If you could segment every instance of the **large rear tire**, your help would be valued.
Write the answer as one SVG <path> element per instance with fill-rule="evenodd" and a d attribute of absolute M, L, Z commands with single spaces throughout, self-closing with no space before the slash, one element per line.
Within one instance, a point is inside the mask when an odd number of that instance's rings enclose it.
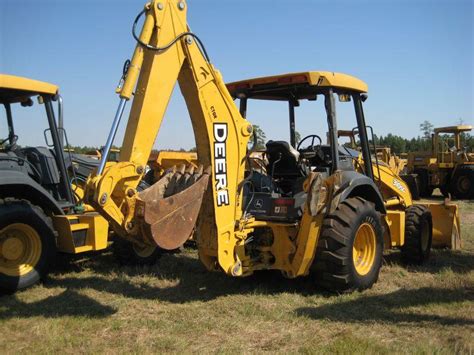
<path fill-rule="evenodd" d="M 417 174 L 417 178 L 416 181 L 418 186 L 419 196 L 424 198 L 431 197 L 434 190 L 434 189 L 431 185 L 430 187 L 429 175 L 428 171 L 425 169 L 415 170 L 415 174 Z"/>
<path fill-rule="evenodd" d="M 55 234 L 50 220 L 39 207 L 31 205 L 28 201 L 9 199 L 0 201 L 0 292 L 11 293 L 30 287 L 45 278 L 50 268 L 54 263 L 56 255 L 56 245 Z"/>
<path fill-rule="evenodd" d="M 426 206 L 418 205 L 414 205 L 407 208 L 405 216 L 405 242 L 401 249 L 402 257 L 405 262 L 412 264 L 421 264 L 429 258 L 432 244 L 432 216 L 430 210 Z"/>
<path fill-rule="evenodd" d="M 337 209 L 326 217 L 324 221 L 312 270 L 318 284 L 332 292 L 347 292 L 368 289 L 377 281 L 382 262 L 383 244 L 383 232 L 380 214 L 376 210 L 374 204 L 360 197 L 348 199 L 340 204 Z"/>

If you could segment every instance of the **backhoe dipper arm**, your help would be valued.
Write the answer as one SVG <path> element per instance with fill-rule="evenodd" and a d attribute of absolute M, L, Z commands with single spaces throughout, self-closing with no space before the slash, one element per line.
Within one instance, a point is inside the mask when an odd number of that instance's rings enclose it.
<path fill-rule="evenodd" d="M 121 100 L 101 164 L 96 174 L 89 177 L 87 198 L 111 223 L 115 231 L 123 237 L 145 244 L 151 244 L 156 238 L 146 234 L 151 229 L 143 225 L 155 222 L 141 218 L 146 210 L 153 209 L 159 202 L 154 193 L 137 193 L 136 189 L 143 175 L 145 166 L 158 132 L 176 81 L 179 85 L 189 111 L 195 136 L 199 163 L 211 168 L 212 189 L 204 197 L 205 202 L 200 215 L 201 232 L 211 236 L 214 241 L 201 248 L 201 258 L 206 265 L 216 267 L 218 258 L 221 268 L 230 273 L 234 263 L 236 224 L 242 219 L 243 209 L 240 183 L 244 180 L 245 159 L 249 137 L 252 132 L 252 125 L 241 116 L 228 91 L 219 72 L 212 66 L 199 46 L 197 37 L 189 31 L 186 20 L 187 2 L 180 0 L 155 0 L 144 7 L 145 21 L 132 60 L 124 76 L 123 85 L 117 89 Z M 107 153 L 117 129 L 125 103 L 134 96 L 118 163 L 105 162 Z M 176 226 L 184 221 L 170 219 L 172 223 L 168 220 L 167 225 Z M 160 204 L 158 214 L 166 209 Z M 172 197 L 169 205 L 179 200 Z M 172 216 L 174 212 L 170 212 L 167 217 Z"/>

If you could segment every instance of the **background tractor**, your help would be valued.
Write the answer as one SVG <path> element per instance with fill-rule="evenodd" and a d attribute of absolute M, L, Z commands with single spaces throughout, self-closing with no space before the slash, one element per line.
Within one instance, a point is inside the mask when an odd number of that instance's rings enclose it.
<path fill-rule="evenodd" d="M 407 167 L 407 173 L 416 175 L 417 186 L 421 197 L 427 197 L 431 196 L 435 188 L 439 188 L 444 196 L 450 194 L 457 199 L 474 199 L 474 153 L 468 151 L 463 145 L 463 134 L 472 130 L 472 126 L 468 125 L 435 128 L 432 138 L 431 150 L 426 152 L 412 152 L 408 153 Z"/>

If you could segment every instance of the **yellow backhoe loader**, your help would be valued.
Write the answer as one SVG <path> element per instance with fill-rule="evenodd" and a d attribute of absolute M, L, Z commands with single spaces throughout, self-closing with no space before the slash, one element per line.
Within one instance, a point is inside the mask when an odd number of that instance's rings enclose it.
<path fill-rule="evenodd" d="M 220 270 L 231 276 L 245 276 L 262 269 L 277 269 L 289 278 L 312 274 L 320 285 L 334 291 L 362 290 L 371 287 L 378 278 L 383 248 L 400 247 L 405 259 L 412 262 L 423 262 L 428 256 L 434 235 L 432 213 L 427 206 L 413 205 L 407 186 L 390 169 L 362 163 L 371 161 L 363 108 L 367 90 L 366 83 L 351 76 L 329 72 L 305 72 L 246 80 L 226 86 L 220 74 L 212 64 L 201 41 L 188 27 L 186 18 L 187 4 L 182 0 L 152 0 L 135 19 L 132 32 L 137 43 L 133 57 L 127 64 L 118 91 L 120 102 L 104 150 L 104 155 L 96 172 L 89 177 L 86 187 L 85 199 L 108 220 L 116 233 L 133 244 L 144 248 L 158 246 L 167 250 L 181 246 L 196 226 L 195 236 L 200 260 L 210 270 Z M 160 181 L 140 193 L 137 189 L 176 81 L 178 82 L 190 115 L 195 136 L 200 167 L 166 173 Z M 271 141 L 265 146 L 268 163 L 264 172 L 252 168 L 249 141 L 253 126 L 245 119 L 248 99 L 280 100 L 289 102 L 291 142 Z M 304 138 L 297 148 L 295 142 L 294 109 L 300 100 L 323 100 L 331 143 L 325 147 L 316 133 Z M 342 103 L 353 102 L 363 157 L 355 170 L 353 156 L 337 144 L 336 97 Z M 107 162 L 107 157 L 127 102 L 133 98 L 119 163 Z M 455 205 L 437 206 L 448 230 L 439 231 L 440 242 L 448 245 L 459 222 Z M 144 17 L 141 33 L 137 35 L 137 24 Z M 234 104 L 234 98 L 240 99 L 240 110 Z M 288 85 L 298 88 L 289 93 Z"/>

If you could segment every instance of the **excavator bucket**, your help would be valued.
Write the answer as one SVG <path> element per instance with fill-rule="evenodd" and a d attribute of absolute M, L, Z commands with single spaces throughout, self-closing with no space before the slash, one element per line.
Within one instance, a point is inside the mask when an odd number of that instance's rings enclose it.
<path fill-rule="evenodd" d="M 448 248 L 454 250 L 458 250 L 462 248 L 460 221 L 458 207 L 456 204 L 447 202 L 443 203 L 422 203 L 430 209 L 432 215 L 433 225 L 433 237 L 432 246 L 435 248 Z"/>
<path fill-rule="evenodd" d="M 198 217 L 204 194 L 208 185 L 210 173 L 210 168 L 203 170 L 202 166 L 196 168 L 192 166 L 186 167 L 182 165 L 177 169 L 173 169 L 165 174 L 161 179 L 149 188 L 139 193 L 136 208 L 136 218 L 140 225 L 141 232 L 145 238 L 155 243 L 160 247 L 167 250 L 172 250 L 180 247 L 191 237 Z"/>

